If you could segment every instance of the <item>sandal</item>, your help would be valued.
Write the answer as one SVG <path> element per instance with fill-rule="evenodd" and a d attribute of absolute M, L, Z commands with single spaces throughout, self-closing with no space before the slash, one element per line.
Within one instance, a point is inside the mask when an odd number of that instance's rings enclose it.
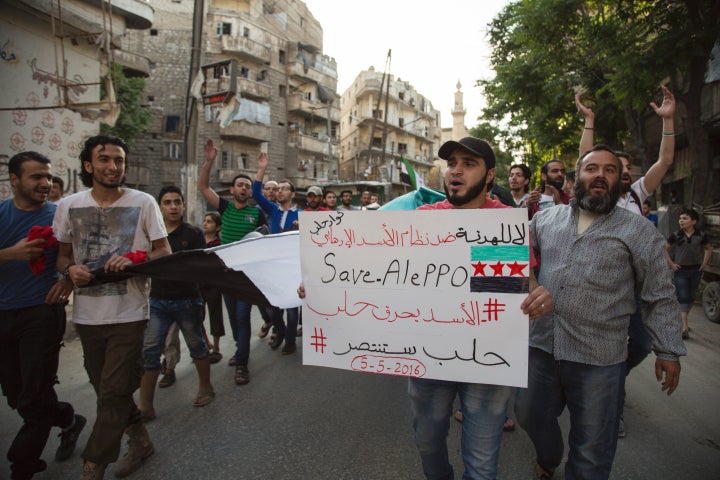
<path fill-rule="evenodd" d="M 141 422 L 146 423 L 150 422 L 156 419 L 156 416 L 154 408 L 152 411 L 146 413 L 141 411 Z"/>
<path fill-rule="evenodd" d="M 212 351 L 209 355 L 209 360 L 211 364 L 215 364 L 219 362 L 223 357 L 221 353 L 216 351 Z"/>
<path fill-rule="evenodd" d="M 259 335 L 260 338 L 265 338 L 268 334 L 270 330 L 272 327 L 272 323 L 268 324 L 269 323 L 265 323 L 261 327 Z"/>
<path fill-rule="evenodd" d="M 215 396 L 215 391 L 211 391 L 206 393 L 199 393 L 193 403 L 193 407 L 202 407 L 207 405 L 213 401 Z"/>
<path fill-rule="evenodd" d="M 250 379 L 249 371 L 246 365 L 239 365 L 236 367 L 234 380 L 237 385 L 243 385 L 249 383 Z"/>
<path fill-rule="evenodd" d="M 168 373 L 164 375 L 163 376 L 159 383 L 159 387 L 162 388 L 166 388 L 171 386 L 175 383 L 176 379 L 176 377 L 174 373 Z"/>

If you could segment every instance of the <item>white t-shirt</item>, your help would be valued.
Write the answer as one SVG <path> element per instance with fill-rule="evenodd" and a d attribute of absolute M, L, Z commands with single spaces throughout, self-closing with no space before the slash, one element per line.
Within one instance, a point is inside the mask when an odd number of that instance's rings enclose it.
<path fill-rule="evenodd" d="M 123 194 L 111 207 L 101 208 L 93 198 L 90 190 L 77 193 L 63 199 L 57 209 L 53 223 L 53 230 L 58 241 L 72 244 L 75 264 L 85 264 L 92 270 L 102 267 L 113 254 L 119 255 L 138 250 L 150 252 L 152 248 L 152 241 L 167 237 L 160 210 L 152 196 L 136 190 L 123 188 Z M 133 277 L 126 280 L 93 287 L 75 288 L 73 320 L 77 324 L 98 325 L 133 322 L 148 319 L 148 280 L 144 277 Z"/>
<path fill-rule="evenodd" d="M 628 192 L 625 196 L 618 199 L 617 206 L 618 206 L 639 215 L 643 214 L 641 208 L 643 203 L 650 195 L 646 190 L 644 183 L 644 178 L 643 176 L 631 185 L 631 189 L 638 197 L 640 204 L 638 204 L 633 197 L 633 195 Z"/>

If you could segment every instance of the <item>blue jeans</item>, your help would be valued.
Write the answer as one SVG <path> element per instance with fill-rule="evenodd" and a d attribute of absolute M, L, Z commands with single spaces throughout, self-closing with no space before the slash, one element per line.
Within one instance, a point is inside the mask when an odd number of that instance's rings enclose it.
<path fill-rule="evenodd" d="M 150 296 L 149 300 L 150 310 L 150 317 L 144 334 L 143 357 L 145 370 L 159 370 L 161 366 L 160 358 L 164 348 L 168 331 L 172 323 L 176 323 L 181 331 L 193 359 L 200 360 L 209 356 L 209 350 L 203 336 L 202 327 L 204 316 L 204 302 L 201 297 L 186 299 L 163 299 Z"/>
<path fill-rule="evenodd" d="M 519 424 L 528 434 L 535 447 L 538 464 L 546 469 L 554 469 L 561 463 L 564 447 L 562 434 L 558 419 L 567 405 L 570 413 L 569 452 L 565 472 L 565 480 L 592 480 L 609 478 L 616 450 L 618 422 L 618 406 L 621 400 L 625 376 L 625 362 L 609 366 L 597 366 L 565 361 L 556 361 L 554 356 L 531 346 L 529 358 L 528 389 L 518 389 L 515 404 L 515 412 Z"/>
<path fill-rule="evenodd" d="M 674 272 L 674 282 L 678 299 L 680 306 L 681 312 L 689 312 L 691 307 L 694 302 L 701 280 L 702 272 L 698 269 L 687 268 L 687 269 L 682 268 Z"/>
<path fill-rule="evenodd" d="M 271 313 L 271 318 L 274 329 L 274 333 L 284 336 L 284 340 L 286 344 L 295 344 L 296 342 L 298 321 L 299 317 L 299 307 L 290 308 L 285 310 L 275 307 L 271 307 L 268 309 Z M 283 312 L 286 312 L 287 318 L 287 328 L 285 325 L 283 318 Z"/>
<path fill-rule="evenodd" d="M 252 304 L 237 299 L 227 294 L 223 295 L 230 320 L 236 345 L 236 351 L 234 355 L 235 361 L 237 365 L 247 365 L 249 360 L 251 331 L 251 322 L 250 317 Z"/>
<path fill-rule="evenodd" d="M 455 397 L 459 394 L 463 415 L 461 445 L 465 472 L 462 479 L 495 479 L 496 475 L 506 409 L 513 392 L 513 387 L 410 378 L 408 388 L 413 419 L 414 439 L 419 451 L 425 477 L 430 480 L 454 479 L 454 472 L 448 458 L 447 439 Z"/>

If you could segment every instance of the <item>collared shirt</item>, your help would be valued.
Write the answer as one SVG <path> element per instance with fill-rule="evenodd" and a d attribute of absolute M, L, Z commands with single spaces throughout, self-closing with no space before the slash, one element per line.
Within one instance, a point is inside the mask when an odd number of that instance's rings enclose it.
<path fill-rule="evenodd" d="M 636 195 L 637 199 L 628 191 L 625 196 L 618 199 L 617 206 L 623 208 L 639 215 L 642 215 L 641 207 L 644 201 L 651 195 L 647 192 L 644 181 L 644 177 L 643 176 L 631 185 L 631 189 Z"/>
<path fill-rule="evenodd" d="M 552 354 L 556 359 L 601 366 L 614 365 L 625 361 L 627 354 L 627 335 L 630 317 L 636 311 L 635 296 L 642 300 L 644 321 L 653 341 L 653 348 L 660 359 L 675 360 L 687 353 L 682 339 L 679 307 L 672 282 L 672 277 L 663 254 L 664 239 L 653 225 L 641 216 L 618 207 L 595 220 L 582 234 L 578 235 L 578 211 L 573 200 L 570 205 L 557 205 L 534 216 L 530 227 L 532 244 L 542 255 L 542 267 L 538 281 L 551 293 L 554 305 L 552 312 L 530 322 L 530 345 Z"/>

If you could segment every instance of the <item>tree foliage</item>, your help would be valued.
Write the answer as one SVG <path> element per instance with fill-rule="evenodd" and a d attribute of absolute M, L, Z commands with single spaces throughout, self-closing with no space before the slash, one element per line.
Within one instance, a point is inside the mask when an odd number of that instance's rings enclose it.
<path fill-rule="evenodd" d="M 520 151 L 526 163 L 536 166 L 552 157 L 562 158 L 569 167 L 577 157 L 577 147 L 582 129 L 582 118 L 577 113 L 573 98 L 575 92 L 584 92 L 584 101 L 591 105 L 596 114 L 595 141 L 630 151 L 647 166 L 647 146 L 644 129 L 645 119 L 653 114 L 647 103 L 660 100 L 660 82 L 668 83 L 689 116 L 697 109 L 697 128 L 702 128 L 699 119 L 700 96 L 706 64 L 714 44 L 720 37 L 720 3 L 715 0 L 666 0 L 644 1 L 622 0 L 519 0 L 508 4 L 489 26 L 489 41 L 492 46 L 491 62 L 496 75 L 493 79 L 482 79 L 478 81 L 488 101 L 484 116 L 508 126 L 501 134 L 504 144 L 513 151 Z M 702 143 L 702 132 L 689 132 L 694 123 L 688 118 L 688 139 L 697 137 Z"/>
<path fill-rule="evenodd" d="M 121 109 L 118 119 L 113 127 L 101 123 L 100 131 L 121 137 L 131 146 L 138 137 L 142 135 L 147 127 L 153 120 L 152 114 L 142 106 L 143 93 L 145 86 L 145 79 L 140 77 L 126 77 L 120 65 L 114 64 L 113 69 L 113 76 L 115 84 L 117 99 Z M 100 94 L 104 97 L 106 93 L 104 89 Z"/>

